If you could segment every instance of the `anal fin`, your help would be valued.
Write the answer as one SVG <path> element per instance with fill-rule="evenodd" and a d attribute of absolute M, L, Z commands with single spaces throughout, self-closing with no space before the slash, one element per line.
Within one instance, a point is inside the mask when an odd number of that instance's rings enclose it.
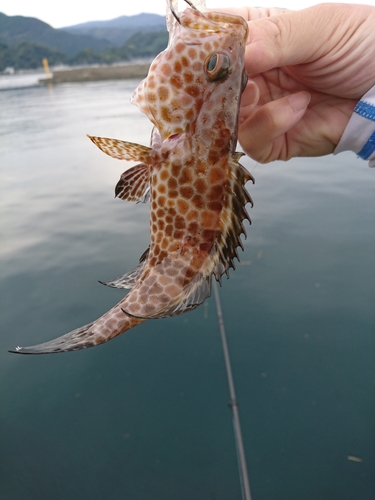
<path fill-rule="evenodd" d="M 131 300 L 127 301 L 125 300 L 122 309 L 125 313 L 132 317 L 143 320 L 148 319 L 156 319 L 176 316 L 192 310 L 201 305 L 211 294 L 211 276 L 203 276 L 199 273 L 188 285 L 173 297 L 168 297 L 162 293 L 156 296 L 152 287 L 148 290 L 148 294 L 145 298 L 145 302 L 138 301 L 136 304 Z M 150 302 L 149 298 L 154 295 L 154 300 Z M 156 281 L 155 288 L 157 289 L 160 287 Z M 129 300 L 132 292 L 129 293 Z M 142 296 L 142 291 L 139 295 Z"/>
<path fill-rule="evenodd" d="M 112 280 L 104 282 L 100 281 L 98 282 L 102 284 L 114 288 L 126 289 L 130 289 L 134 287 L 138 280 L 144 268 L 149 252 L 149 247 L 142 255 L 139 261 L 138 265 L 135 269 L 120 276 Z"/>
<path fill-rule="evenodd" d="M 175 316 L 183 314 L 192 310 L 200 306 L 211 294 L 211 277 L 206 277 L 206 278 L 196 283 L 193 282 L 189 287 L 189 290 L 181 300 L 163 311 L 159 314 L 152 317 L 157 318 L 162 318 Z"/>

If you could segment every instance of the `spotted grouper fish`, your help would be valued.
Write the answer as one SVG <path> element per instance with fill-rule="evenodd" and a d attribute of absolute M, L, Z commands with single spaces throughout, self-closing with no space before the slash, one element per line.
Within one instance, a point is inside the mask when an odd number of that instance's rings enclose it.
<path fill-rule="evenodd" d="M 210 294 L 212 277 L 219 281 L 234 265 L 234 258 L 238 259 L 237 248 L 242 246 L 240 236 L 246 233 L 242 222 L 249 219 L 245 206 L 251 199 L 244 186 L 251 176 L 238 162 L 242 154 L 235 151 L 237 140 L 237 125 L 240 97 L 247 81 L 244 65 L 244 55 L 248 24 L 241 17 L 198 10 L 189 0 L 188 5 L 181 13 L 177 13 L 174 2 L 169 1 L 167 7 L 167 24 L 170 34 L 168 46 L 151 64 L 147 78 L 142 81 L 131 99 L 148 117 L 154 125 L 150 147 L 113 139 L 89 137 L 102 151 L 115 158 L 140 162 L 122 174 L 115 191 L 120 199 L 136 202 L 150 200 L 150 246 L 143 254 L 136 269 L 106 284 L 113 287 L 130 288 L 130 292 L 115 306 L 97 320 L 49 342 L 30 347 L 17 347 L 14 352 L 25 354 L 53 353 L 81 349 L 104 343 L 148 319 L 174 316 L 197 308 Z"/>

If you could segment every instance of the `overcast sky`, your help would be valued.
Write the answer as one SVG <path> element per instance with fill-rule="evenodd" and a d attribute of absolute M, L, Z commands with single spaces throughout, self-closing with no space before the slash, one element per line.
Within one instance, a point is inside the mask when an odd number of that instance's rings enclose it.
<path fill-rule="evenodd" d="M 9 16 L 18 15 L 38 18 L 56 28 L 67 26 L 89 21 L 100 20 L 109 20 L 124 15 L 132 15 L 144 12 L 155 13 L 165 15 L 165 0 L 102 0 L 88 2 L 88 0 L 67 0 L 56 2 L 45 0 L 0 0 L 0 11 Z M 251 5 L 256 6 L 260 5 L 282 7 L 293 9 L 300 9 L 320 2 L 312 0 L 272 0 L 268 3 L 257 0 L 215 0 L 207 0 L 207 6 L 210 8 L 219 7 Z M 362 1 L 350 2 L 353 3 L 366 3 L 371 5 L 375 5 L 375 0 Z"/>

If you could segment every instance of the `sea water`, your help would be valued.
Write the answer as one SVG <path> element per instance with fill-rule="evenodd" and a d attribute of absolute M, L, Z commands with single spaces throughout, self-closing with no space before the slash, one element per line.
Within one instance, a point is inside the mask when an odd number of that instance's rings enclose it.
<path fill-rule="evenodd" d="M 124 291 L 103 287 L 96 280 L 109 280 L 135 267 L 149 240 L 148 205 L 127 203 L 114 198 L 114 187 L 122 172 L 131 164 L 106 157 L 86 138 L 85 133 L 149 144 L 150 122 L 129 101 L 137 80 L 39 86 L 36 81 L 8 78 L 0 81 L 1 270 L 1 464 L 0 497 L 9 500 L 85 499 L 168 500 L 233 500 L 241 497 L 227 384 L 215 306 L 212 298 L 192 313 L 170 319 L 151 320 L 104 345 L 79 352 L 39 356 L 10 355 L 7 349 L 48 341 L 97 318 L 123 297 Z M 375 500 L 375 172 L 351 153 L 260 165 L 244 157 L 243 162 L 257 180 L 247 186 L 254 200 L 244 253 L 228 281 L 225 277 L 220 293 L 235 382 L 253 500 Z"/>

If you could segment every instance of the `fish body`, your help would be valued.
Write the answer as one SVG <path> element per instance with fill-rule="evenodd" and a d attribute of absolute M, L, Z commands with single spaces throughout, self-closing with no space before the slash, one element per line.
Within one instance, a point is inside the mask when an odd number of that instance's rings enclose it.
<path fill-rule="evenodd" d="M 113 139 L 89 137 L 105 153 L 115 158 L 140 162 L 123 173 L 115 189 L 116 196 L 127 201 L 142 202 L 150 200 L 150 246 L 143 254 L 136 269 L 105 284 L 114 287 L 132 289 L 120 302 L 96 321 L 49 342 L 30 347 L 18 347 L 14 352 L 29 354 L 60 352 L 80 349 L 103 343 L 149 319 L 173 316 L 193 309 L 201 304 L 210 294 L 212 276 L 219 281 L 234 264 L 238 246 L 242 247 L 240 236 L 246 233 L 242 222 L 249 219 L 245 206 L 251 199 L 244 186 L 251 176 L 238 162 L 242 154 L 235 151 L 237 140 L 237 123 L 240 97 L 247 80 L 244 68 L 244 54 L 247 35 L 247 24 L 241 17 L 219 13 L 198 11 L 192 4 L 181 13 L 176 13 L 174 3 L 168 1 L 167 22 L 170 35 L 168 46 L 152 63 L 147 78 L 140 83 L 131 100 L 148 116 L 154 126 L 150 147 Z"/>

